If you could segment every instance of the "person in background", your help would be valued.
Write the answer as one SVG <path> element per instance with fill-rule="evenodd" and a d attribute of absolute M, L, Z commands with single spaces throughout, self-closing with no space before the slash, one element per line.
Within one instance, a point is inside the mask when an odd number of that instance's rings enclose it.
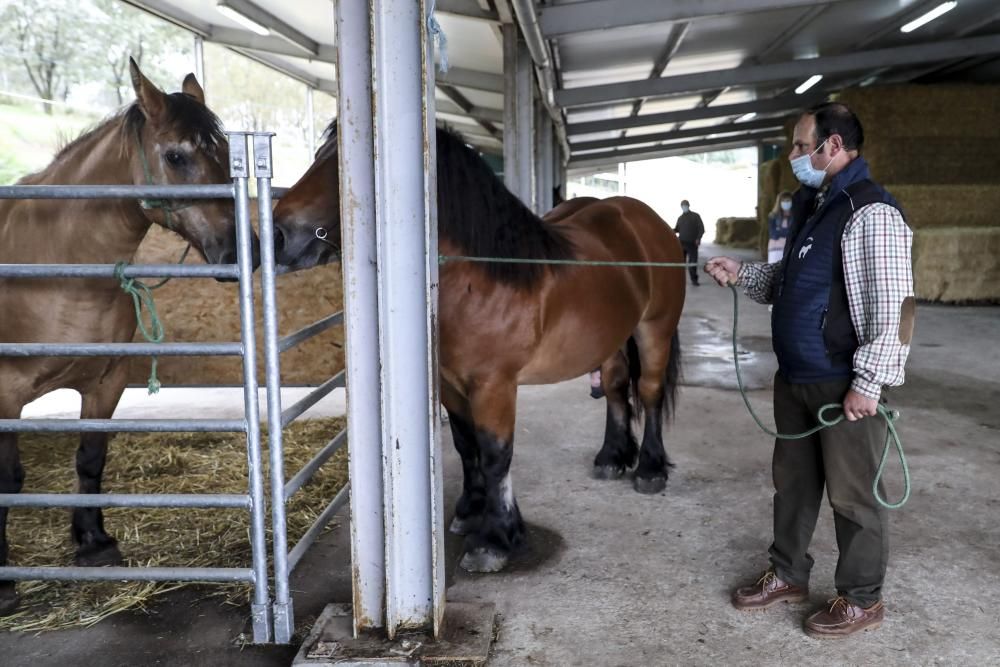
<path fill-rule="evenodd" d="M 775 440 L 772 466 L 774 539 L 769 550 L 771 565 L 754 584 L 734 590 L 731 603 L 739 610 L 762 610 L 782 602 L 806 602 L 813 560 L 809 547 L 825 491 L 833 510 L 839 557 L 834 579 L 837 596 L 805 619 L 804 630 L 813 637 L 838 638 L 877 628 L 885 617 L 882 595 L 889 554 L 888 511 L 876 502 L 872 487 L 886 435 L 887 423 L 875 415 L 889 388 L 903 384 L 913 328 L 914 302 L 911 248 L 913 236 L 895 199 L 871 178 L 862 150 L 865 136 L 859 119 L 846 105 L 834 102 L 821 104 L 801 115 L 794 129 L 790 165 L 802 186 L 793 197 L 793 223 L 784 260 L 778 263 L 753 263 L 726 257 L 710 258 L 705 270 L 721 285 L 739 285 L 755 302 L 773 303 L 772 340 L 779 367 L 774 380 L 774 417 L 779 433 L 800 433 L 816 424 L 819 405 L 841 403 L 846 421 L 799 440 Z"/>
<path fill-rule="evenodd" d="M 690 203 L 686 200 L 681 200 L 682 213 L 678 219 L 674 230 L 677 234 L 685 255 L 685 262 L 690 263 L 689 272 L 691 283 L 697 287 L 698 283 L 698 248 L 705 231 L 703 222 L 699 214 L 690 210 Z"/>
<path fill-rule="evenodd" d="M 791 214 L 792 210 L 792 196 L 790 192 L 782 191 L 779 195 L 768 218 L 768 228 L 769 236 L 767 258 L 768 263 L 776 263 L 782 260 L 785 245 L 792 222 Z"/>

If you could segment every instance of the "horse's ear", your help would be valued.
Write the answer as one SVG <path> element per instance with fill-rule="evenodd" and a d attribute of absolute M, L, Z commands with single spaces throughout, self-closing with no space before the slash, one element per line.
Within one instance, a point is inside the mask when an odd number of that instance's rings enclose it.
<path fill-rule="evenodd" d="M 132 83 L 140 108 L 148 119 L 155 120 L 161 116 L 166 106 L 165 94 L 143 75 L 134 59 L 130 57 L 129 65 Z"/>
<path fill-rule="evenodd" d="M 205 102 L 204 92 L 196 77 L 192 72 L 186 75 L 183 81 L 182 88 L 182 92 L 190 96 L 202 104 L 206 103 Z"/>

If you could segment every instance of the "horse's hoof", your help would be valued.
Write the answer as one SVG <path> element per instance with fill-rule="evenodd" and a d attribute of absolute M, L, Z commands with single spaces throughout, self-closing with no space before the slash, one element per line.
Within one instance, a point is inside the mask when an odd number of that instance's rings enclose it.
<path fill-rule="evenodd" d="M 667 487 L 667 479 L 664 477 L 644 478 L 636 476 L 633 481 L 634 488 L 638 493 L 645 494 L 654 494 L 662 492 Z"/>
<path fill-rule="evenodd" d="M 464 519 L 457 516 L 455 516 L 450 524 L 449 531 L 454 534 L 464 536 L 477 531 L 481 522 L 478 517 L 468 517 Z"/>
<path fill-rule="evenodd" d="M 115 541 L 99 544 L 94 544 L 79 548 L 76 553 L 74 560 L 75 565 L 85 567 L 121 566 L 124 561 Z"/>
<path fill-rule="evenodd" d="M 625 468 L 621 466 L 609 465 L 595 465 L 593 469 L 593 478 L 599 480 L 615 480 L 621 478 L 625 471 Z"/>
<path fill-rule="evenodd" d="M 17 608 L 20 601 L 20 597 L 17 593 L 12 581 L 9 586 L 0 587 L 0 617 L 7 616 L 13 613 Z"/>
<path fill-rule="evenodd" d="M 507 555 L 497 553 L 485 548 L 478 548 L 466 553 L 461 560 L 460 565 L 463 569 L 469 572 L 480 573 L 493 573 L 501 571 L 507 564 L 509 559 Z"/>

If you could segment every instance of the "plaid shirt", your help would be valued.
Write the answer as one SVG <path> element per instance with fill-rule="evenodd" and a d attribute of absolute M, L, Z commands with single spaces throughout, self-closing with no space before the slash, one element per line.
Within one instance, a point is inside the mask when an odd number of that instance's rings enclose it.
<path fill-rule="evenodd" d="M 911 255 L 912 233 L 897 209 L 885 204 L 878 203 L 865 206 L 855 212 L 845 227 L 842 243 L 845 284 L 852 321 L 859 340 L 859 347 L 853 358 L 854 372 L 851 389 L 869 398 L 880 399 L 882 386 L 900 386 L 904 380 L 904 366 L 910 347 L 900 341 L 901 310 L 905 299 L 913 296 L 913 285 Z M 761 303 L 771 303 L 781 263 L 744 263 L 739 271 L 737 283 L 751 299 Z"/>

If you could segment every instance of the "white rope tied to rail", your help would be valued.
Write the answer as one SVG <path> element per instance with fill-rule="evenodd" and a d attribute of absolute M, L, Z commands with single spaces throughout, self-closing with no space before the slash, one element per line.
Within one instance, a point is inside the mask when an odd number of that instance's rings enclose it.
<path fill-rule="evenodd" d="M 428 22 L 428 28 L 433 40 L 435 50 L 439 55 L 437 66 L 438 72 L 445 73 L 449 69 L 446 34 L 434 15 L 436 0 L 431 0 L 429 9 Z"/>

